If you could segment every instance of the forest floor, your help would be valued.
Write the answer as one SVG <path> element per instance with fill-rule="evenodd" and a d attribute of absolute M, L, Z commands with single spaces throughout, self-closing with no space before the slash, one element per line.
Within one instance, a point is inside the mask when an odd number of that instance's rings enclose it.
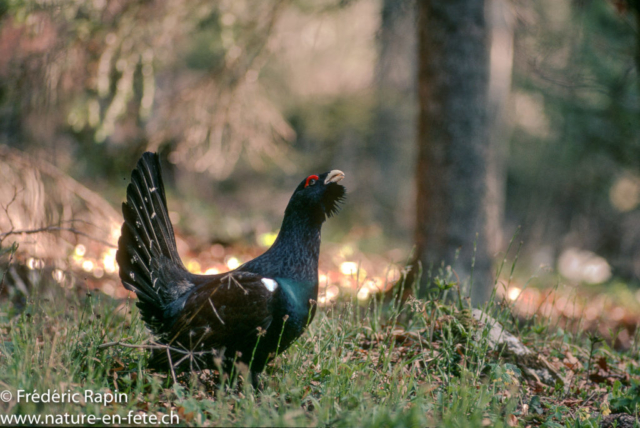
<path fill-rule="evenodd" d="M 202 426 L 501 426 L 592 427 L 605 426 L 617 414 L 628 414 L 626 422 L 636 420 L 640 406 L 640 370 L 637 331 L 625 329 L 632 316 L 626 313 L 616 315 L 617 324 L 598 323 L 581 312 L 576 320 L 561 312 L 571 300 L 557 287 L 535 291 L 537 310 L 531 310 L 525 286 L 518 286 L 517 296 L 509 282 L 484 310 L 550 366 L 555 376 L 550 382 L 526 374 L 526 364 L 491 343 L 488 324 L 476 321 L 464 304 L 452 304 L 442 295 L 459 293 L 454 278 L 446 269 L 433 276 L 439 288 L 427 299 L 402 299 L 402 285 L 383 286 L 384 292 L 361 292 L 364 282 L 352 265 L 336 267 L 348 281 L 358 285 L 353 293 L 330 292 L 333 272 L 324 271 L 323 301 L 314 322 L 293 346 L 270 363 L 257 390 L 239 377 L 214 382 L 215 373 L 204 372 L 172 382 L 171 376 L 146 370 L 148 350 L 117 345 L 101 347 L 104 343 L 148 344 L 151 338 L 140 319 L 133 297 L 123 294 L 112 274 L 88 280 L 86 272 L 64 273 L 28 259 L 23 275 L 3 277 L 0 292 L 0 391 L 0 425 L 29 424 L 7 417 L 40 417 L 40 423 L 76 422 L 81 415 L 101 418 L 103 424 L 131 425 L 145 417 L 146 425 L 153 425 L 151 417 L 176 416 L 179 425 Z M 76 262 L 87 267 L 84 250 Z M 598 311 L 613 311 L 606 303 Z M 539 309 L 550 303 L 548 314 Z M 13 259 L 14 270 L 22 262 Z M 115 396 L 118 402 L 103 403 Z"/>

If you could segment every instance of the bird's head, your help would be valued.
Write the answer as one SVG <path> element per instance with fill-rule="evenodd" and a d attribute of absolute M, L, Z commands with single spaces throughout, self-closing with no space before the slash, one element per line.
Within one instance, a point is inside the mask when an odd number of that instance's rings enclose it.
<path fill-rule="evenodd" d="M 340 204 L 343 200 L 347 191 L 342 185 L 338 184 L 346 175 L 340 170 L 332 170 L 332 171 L 317 175 L 311 175 L 305 178 L 298 186 L 292 196 L 286 211 L 290 213 L 293 209 L 298 212 L 302 211 L 308 213 L 315 219 L 322 222 L 333 215 L 338 212 Z"/>

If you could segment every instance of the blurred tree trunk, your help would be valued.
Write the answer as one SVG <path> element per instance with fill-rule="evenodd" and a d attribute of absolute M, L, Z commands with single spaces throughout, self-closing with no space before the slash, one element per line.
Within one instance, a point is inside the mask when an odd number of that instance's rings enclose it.
<path fill-rule="evenodd" d="M 636 69 L 637 83 L 638 91 L 640 91 L 640 0 L 635 0 L 635 3 L 633 3 L 635 16 L 636 20 L 636 44 L 635 61 Z"/>
<path fill-rule="evenodd" d="M 511 87 L 511 78 L 513 69 L 514 41 L 513 12 L 509 0 L 489 0 L 486 15 L 490 30 L 490 55 L 488 97 L 489 148 L 486 171 L 487 175 L 487 191 L 485 207 L 487 218 L 487 243 L 490 254 L 494 255 L 504 249 L 505 243 L 503 227 L 504 219 L 506 188 L 506 161 L 508 154 L 508 144 L 511 128 L 509 123 L 507 109 Z"/>
<path fill-rule="evenodd" d="M 487 243 L 487 168 L 489 145 L 489 124 L 487 111 L 489 74 L 488 31 L 485 19 L 485 1 L 463 0 L 418 0 L 418 91 L 419 96 L 417 182 L 416 256 L 426 270 L 431 266 L 438 266 L 442 261 L 451 265 L 463 282 L 470 277 L 473 262 L 473 282 L 470 292 L 472 303 L 477 306 L 488 299 L 493 285 L 490 256 Z M 474 240 L 478 246 L 474 254 Z M 429 284 L 423 283 L 422 290 Z"/>
<path fill-rule="evenodd" d="M 415 0 L 382 0 L 381 21 L 378 37 L 379 51 L 375 77 L 376 91 L 376 105 L 374 126 L 371 144 L 371 151 L 373 163 L 369 176 L 373 178 L 374 185 L 369 187 L 373 192 L 371 197 L 375 202 L 373 215 L 375 220 L 382 225 L 388 234 L 395 236 L 407 231 L 406 222 L 403 217 L 411 218 L 410 207 L 400 205 L 400 201 L 409 200 L 400 196 L 399 190 L 408 188 L 403 184 L 411 181 L 411 172 L 415 150 L 416 92 L 416 35 L 415 31 L 416 11 Z"/>

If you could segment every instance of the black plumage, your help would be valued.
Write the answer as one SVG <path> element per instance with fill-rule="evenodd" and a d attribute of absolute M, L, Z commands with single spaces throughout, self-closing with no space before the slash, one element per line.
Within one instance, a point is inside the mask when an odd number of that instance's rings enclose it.
<path fill-rule="evenodd" d="M 197 370 L 222 367 L 228 373 L 236 360 L 250 367 L 253 381 L 272 356 L 287 349 L 303 332 L 308 323 L 313 319 L 318 292 L 318 265 L 321 226 L 326 219 L 336 213 L 345 195 L 345 188 L 337 183 L 345 176 L 338 170 L 307 177 L 295 190 L 287 207 L 279 235 L 270 249 L 260 256 L 227 273 L 212 275 L 196 275 L 187 271 L 178 255 L 173 229 L 169 219 L 159 160 L 156 154 L 147 152 L 140 159 L 127 189 L 127 201 L 122 205 L 124 220 L 117 255 L 123 285 L 136 293 L 142 318 L 160 343 L 171 347 L 173 351 L 155 350 L 150 363 L 152 367 Z"/>

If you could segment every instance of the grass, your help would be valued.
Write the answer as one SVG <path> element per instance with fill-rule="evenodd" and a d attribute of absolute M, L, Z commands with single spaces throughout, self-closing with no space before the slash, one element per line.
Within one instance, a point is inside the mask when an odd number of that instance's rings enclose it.
<path fill-rule="evenodd" d="M 165 374 L 146 371 L 146 351 L 116 346 L 100 350 L 98 345 L 113 341 L 141 344 L 150 339 L 132 300 L 118 301 L 100 293 L 88 293 L 63 288 L 43 275 L 35 281 L 33 291 L 19 314 L 7 300 L 0 303 L 0 389 L 10 390 L 15 398 L 18 390 L 44 392 L 124 392 L 128 401 L 117 403 L 50 403 L 0 402 L 0 415 L 84 414 L 97 416 L 138 414 L 178 414 L 182 425 L 247 426 L 445 426 L 457 427 L 492 426 L 597 426 L 603 414 L 612 410 L 636 412 L 639 403 L 634 394 L 640 390 L 640 372 L 635 355 L 616 352 L 595 338 L 549 328 L 547 320 L 534 318 L 525 322 L 511 317 L 507 307 L 491 302 L 488 310 L 528 345 L 556 364 L 570 384 L 543 386 L 524 378 L 514 361 L 506 360 L 499 351 L 491 351 L 484 327 L 472 321 L 467 309 L 443 303 L 439 297 L 455 286 L 444 277 L 434 281 L 441 286 L 438 295 L 426 300 L 411 299 L 401 304 L 397 299 L 383 300 L 382 295 L 365 303 L 352 299 L 321 309 L 306 333 L 288 350 L 273 361 L 262 376 L 259 391 L 237 378 L 215 383 L 208 374 L 183 378 L 176 385 Z M 600 382 L 591 379 L 593 372 L 602 372 Z"/>

